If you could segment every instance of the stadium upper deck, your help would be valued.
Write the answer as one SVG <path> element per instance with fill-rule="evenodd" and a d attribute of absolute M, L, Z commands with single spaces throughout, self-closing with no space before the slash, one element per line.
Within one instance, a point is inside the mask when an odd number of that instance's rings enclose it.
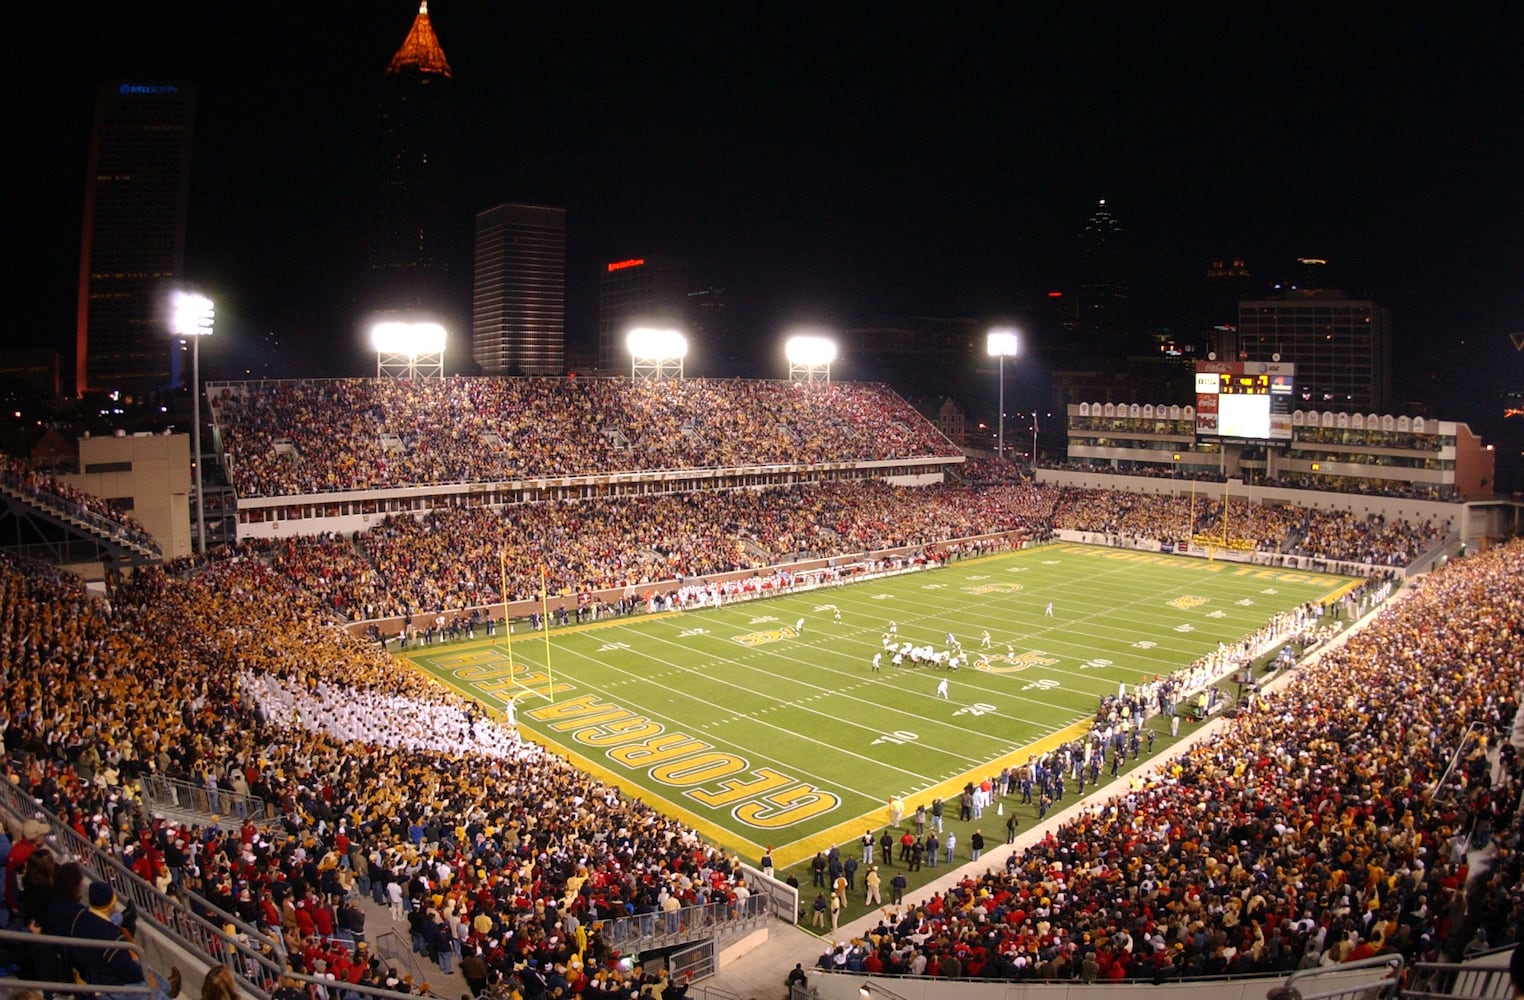
<path fill-rule="evenodd" d="M 454 378 L 439 380 L 351 380 L 224 383 L 208 386 L 213 416 L 239 498 L 297 496 L 458 483 L 503 483 L 533 478 L 844 463 L 961 460 L 961 452 L 887 385 L 693 379 L 688 380 Z"/>

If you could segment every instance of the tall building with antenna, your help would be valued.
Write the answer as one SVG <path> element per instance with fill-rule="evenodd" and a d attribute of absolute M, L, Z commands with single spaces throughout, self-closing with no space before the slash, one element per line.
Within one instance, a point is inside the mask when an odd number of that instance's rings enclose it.
<path fill-rule="evenodd" d="M 1081 349 L 1086 352 L 1099 351 L 1109 356 L 1120 356 L 1128 335 L 1129 261 L 1122 225 L 1105 200 L 1100 199 L 1095 210 L 1087 220 L 1079 236 L 1077 280 L 1077 323 Z"/>
<path fill-rule="evenodd" d="M 391 59 L 381 83 L 377 107 L 376 165 L 362 306 L 371 309 L 438 309 L 448 296 L 448 277 L 456 264 L 450 252 L 450 170 L 453 130 L 451 96 L 452 71 L 429 18 L 427 0 L 422 1 L 404 42 Z"/>

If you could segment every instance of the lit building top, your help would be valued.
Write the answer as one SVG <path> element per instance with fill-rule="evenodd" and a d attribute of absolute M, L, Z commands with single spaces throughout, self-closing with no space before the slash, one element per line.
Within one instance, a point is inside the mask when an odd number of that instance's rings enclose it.
<path fill-rule="evenodd" d="M 451 70 L 430 22 L 426 0 L 421 0 L 418 13 L 407 37 L 389 64 L 388 73 L 392 74 L 412 69 L 422 73 L 451 77 Z"/>

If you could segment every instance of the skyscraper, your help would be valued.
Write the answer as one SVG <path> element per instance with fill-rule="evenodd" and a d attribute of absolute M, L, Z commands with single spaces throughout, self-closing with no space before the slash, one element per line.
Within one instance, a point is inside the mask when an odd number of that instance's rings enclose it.
<path fill-rule="evenodd" d="M 77 302 L 75 391 L 116 390 L 136 392 L 167 387 L 175 380 L 171 362 L 172 341 L 163 325 L 160 306 L 166 285 L 183 277 L 189 166 L 197 92 L 194 85 L 181 82 L 118 82 L 101 85 L 97 94 L 85 192 Z"/>
<path fill-rule="evenodd" d="M 600 277 L 598 367 L 606 371 L 628 368 L 629 360 L 625 352 L 624 336 L 631 327 L 640 325 L 681 326 L 686 322 L 688 301 L 687 289 L 688 265 L 686 258 L 647 255 L 607 263 Z"/>
<path fill-rule="evenodd" d="M 1272 297 L 1240 302 L 1237 330 L 1219 334 L 1219 354 L 1226 360 L 1268 361 L 1278 359 L 1296 364 L 1296 406 L 1303 409 L 1386 414 L 1391 404 L 1391 336 L 1389 311 L 1369 300 L 1352 299 L 1339 289 L 1283 289 Z"/>
<path fill-rule="evenodd" d="M 438 308 L 447 291 L 447 279 L 453 264 L 449 250 L 449 169 L 452 128 L 449 94 L 452 71 L 436 36 L 423 0 L 410 30 L 383 76 L 377 108 L 377 168 L 367 262 L 369 274 L 362 305 L 367 308 Z"/>
<path fill-rule="evenodd" d="M 742 351 L 748 346 L 738 334 L 735 298 L 726 288 L 710 286 L 689 291 L 686 323 L 691 353 L 697 353 L 702 370 L 709 375 L 736 375 L 753 367 L 754 359 L 741 357 Z"/>
<path fill-rule="evenodd" d="M 1129 264 L 1122 226 L 1103 198 L 1087 220 L 1079 238 L 1077 313 L 1081 352 L 1100 352 L 1106 356 L 1119 357 L 1125 352 L 1128 329 Z"/>
<path fill-rule="evenodd" d="M 476 214 L 472 318 L 472 357 L 484 372 L 559 375 L 565 367 L 565 209 L 525 204 L 506 203 Z"/>

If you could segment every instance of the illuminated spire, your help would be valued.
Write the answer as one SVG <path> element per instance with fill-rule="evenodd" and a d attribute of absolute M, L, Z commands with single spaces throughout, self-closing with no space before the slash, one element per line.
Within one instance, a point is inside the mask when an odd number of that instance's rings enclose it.
<path fill-rule="evenodd" d="M 421 0 L 417 16 L 405 41 L 392 59 L 388 69 L 390 75 L 412 68 L 421 73 L 451 77 L 451 70 L 430 22 L 427 7 L 427 0 Z"/>

